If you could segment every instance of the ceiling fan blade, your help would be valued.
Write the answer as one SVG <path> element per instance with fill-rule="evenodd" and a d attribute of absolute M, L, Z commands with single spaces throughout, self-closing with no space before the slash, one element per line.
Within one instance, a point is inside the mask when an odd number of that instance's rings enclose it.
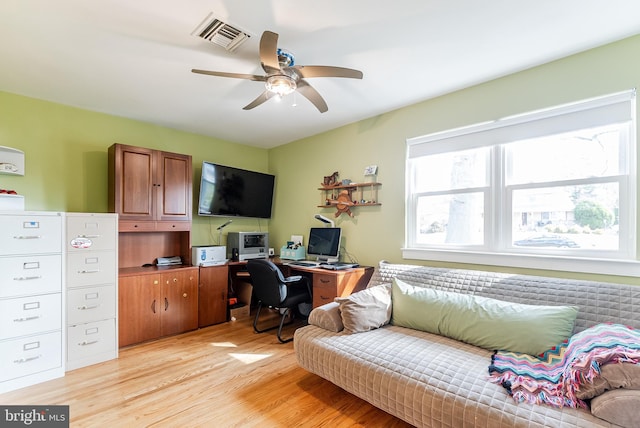
<path fill-rule="evenodd" d="M 296 72 L 299 75 L 303 78 L 324 77 L 336 77 L 360 79 L 363 79 L 363 73 L 358 70 L 348 68 L 329 66 L 294 66 L 293 68 Z"/>
<path fill-rule="evenodd" d="M 192 69 L 193 74 L 194 73 L 208 75 L 223 77 L 234 78 L 246 79 L 256 81 L 267 81 L 265 76 L 249 74 L 222 72 L 204 70 L 196 69 Z"/>
<path fill-rule="evenodd" d="M 254 100 L 243 108 L 243 110 L 249 110 L 254 108 L 260 105 L 265 102 L 271 98 L 275 95 L 273 92 L 269 91 L 265 91 Z"/>
<path fill-rule="evenodd" d="M 320 94 L 311 86 L 304 80 L 300 80 L 297 84 L 297 91 L 310 101 L 321 113 L 328 111 L 328 107 L 326 103 Z"/>
<path fill-rule="evenodd" d="M 281 71 L 278 59 L 277 50 L 278 34 L 270 31 L 265 31 L 261 37 L 259 50 L 262 69 L 263 68 L 266 73 L 272 73 Z"/>

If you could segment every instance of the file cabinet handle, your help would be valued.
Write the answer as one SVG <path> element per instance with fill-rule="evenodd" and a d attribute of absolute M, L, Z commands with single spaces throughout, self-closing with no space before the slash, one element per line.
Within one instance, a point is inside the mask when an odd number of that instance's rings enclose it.
<path fill-rule="evenodd" d="M 13 280 L 18 281 L 34 280 L 43 278 L 39 275 L 37 276 L 28 276 L 18 277 L 14 277 Z"/>
<path fill-rule="evenodd" d="M 89 305 L 91 306 L 86 305 L 78 306 L 78 309 L 81 310 L 86 310 L 95 309 L 99 308 L 100 305 L 99 304 L 97 305 Z"/>
<path fill-rule="evenodd" d="M 77 272 L 80 274 L 85 274 L 94 273 L 98 273 L 101 271 L 98 269 L 94 269 L 96 270 L 82 270 Z"/>
<path fill-rule="evenodd" d="M 14 239 L 24 240 L 29 239 L 40 239 L 43 237 L 40 235 L 16 235 L 18 236 L 13 236 Z"/>
<path fill-rule="evenodd" d="M 38 316 L 25 317 L 21 318 L 17 318 L 12 321 L 16 322 L 23 322 L 35 320 L 40 318 L 39 314 Z"/>
<path fill-rule="evenodd" d="M 86 346 L 98 343 L 99 342 L 98 340 L 88 341 L 85 340 L 77 344 L 80 346 Z"/>
<path fill-rule="evenodd" d="M 30 357 L 22 358 L 13 361 L 14 363 L 19 364 L 25 363 L 36 360 L 42 357 L 40 355 Z"/>

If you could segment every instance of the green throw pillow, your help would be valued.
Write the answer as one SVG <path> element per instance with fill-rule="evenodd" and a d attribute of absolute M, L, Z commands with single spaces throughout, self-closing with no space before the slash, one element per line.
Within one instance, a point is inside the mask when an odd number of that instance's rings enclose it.
<path fill-rule="evenodd" d="M 577 308 L 568 306 L 541 306 L 512 303 L 488 298 L 413 286 L 394 278 L 392 289 L 392 324 L 428 332 L 452 338 L 490 350 L 500 350 L 537 355 L 561 343 L 572 335 L 575 319 L 577 315 Z"/>

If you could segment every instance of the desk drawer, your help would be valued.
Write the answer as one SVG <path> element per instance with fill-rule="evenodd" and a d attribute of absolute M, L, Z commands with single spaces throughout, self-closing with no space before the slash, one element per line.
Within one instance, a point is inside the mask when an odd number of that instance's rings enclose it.
<path fill-rule="evenodd" d="M 0 300 L 0 340 L 15 337 L 47 331 L 56 330 L 61 329 L 61 293 L 3 300 Z"/>
<path fill-rule="evenodd" d="M 333 302 L 337 294 L 335 283 L 333 284 L 318 284 L 314 276 L 313 297 L 313 308 L 320 306 L 327 303 Z"/>
<path fill-rule="evenodd" d="M 0 342 L 0 364 L 3 368 L 0 372 L 0 381 L 5 381 L 40 372 L 51 369 L 57 368 L 62 366 L 62 354 L 61 331 L 2 342 Z"/>
<path fill-rule="evenodd" d="M 95 251 L 93 252 L 81 252 L 69 254 L 67 260 L 67 286 L 69 287 L 115 283 L 117 278 L 116 265 L 116 253 L 113 251 Z"/>
<path fill-rule="evenodd" d="M 110 318 L 114 318 L 116 314 L 116 300 L 115 285 L 109 285 L 107 286 L 75 289 L 69 290 L 67 296 L 67 324 L 72 325 Z"/>
<path fill-rule="evenodd" d="M 61 255 L 34 255 L 32 256 L 0 257 L 0 298 L 30 295 L 51 292 L 59 292 L 62 290 Z"/>

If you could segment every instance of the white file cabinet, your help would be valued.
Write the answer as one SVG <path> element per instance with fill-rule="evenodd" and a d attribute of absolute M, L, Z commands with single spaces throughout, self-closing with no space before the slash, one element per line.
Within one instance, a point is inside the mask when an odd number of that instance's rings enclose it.
<path fill-rule="evenodd" d="M 118 219 L 117 214 L 66 213 L 65 251 L 66 257 L 67 329 L 66 371 L 112 359 L 118 357 L 117 318 L 117 271 Z"/>
<path fill-rule="evenodd" d="M 64 376 L 65 340 L 64 320 L 63 265 L 62 239 L 63 235 L 63 214 L 52 212 L 30 212 L 2 211 L 0 215 L 0 368 L 0 393 L 9 391 L 59 377 Z"/>

